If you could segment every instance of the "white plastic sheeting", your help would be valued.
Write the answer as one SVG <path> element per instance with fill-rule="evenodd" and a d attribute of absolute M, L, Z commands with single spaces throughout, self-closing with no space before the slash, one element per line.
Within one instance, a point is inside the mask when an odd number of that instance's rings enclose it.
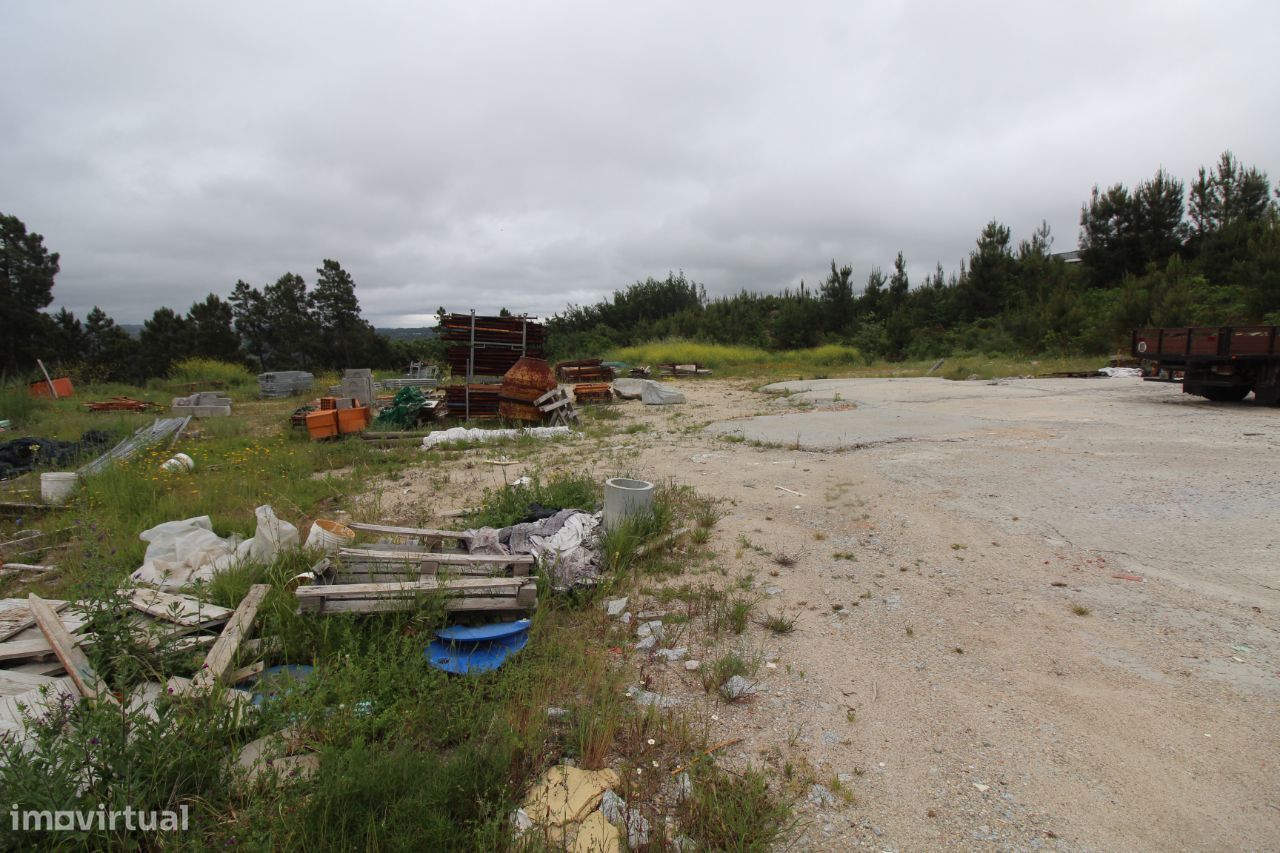
<path fill-rule="evenodd" d="M 639 399 L 647 405 L 665 405 L 682 403 L 686 402 L 685 396 L 679 392 L 653 380 L 629 378 L 621 378 L 614 381 L 614 390 L 625 399 Z"/>
<path fill-rule="evenodd" d="M 247 560 L 258 562 L 270 562 L 282 551 L 298 547 L 300 543 L 299 532 L 294 525 L 278 518 L 271 507 L 266 505 L 256 508 L 257 528 L 254 537 L 243 541 L 237 534 L 224 538 L 213 533 L 210 516 L 165 522 L 141 533 L 139 538 L 148 543 L 143 565 L 130 576 L 134 582 L 166 589 L 177 589 L 197 581 L 208 581 L 216 574 Z"/>
<path fill-rule="evenodd" d="M 462 441 L 483 442 L 517 438 L 525 435 L 541 439 L 570 435 L 570 429 L 566 426 L 554 426 L 552 427 L 532 427 L 521 429 L 489 429 L 457 427 L 433 432 L 424 437 L 422 446 L 427 450 L 443 444 Z"/>
<path fill-rule="evenodd" d="M 1143 376 L 1141 368 L 1123 367 L 1105 367 L 1099 369 L 1098 373 L 1114 378 L 1120 377 L 1139 378 Z"/>

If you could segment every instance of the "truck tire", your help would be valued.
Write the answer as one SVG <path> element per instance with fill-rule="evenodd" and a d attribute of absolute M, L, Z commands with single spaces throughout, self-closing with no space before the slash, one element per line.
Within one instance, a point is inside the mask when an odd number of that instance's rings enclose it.
<path fill-rule="evenodd" d="M 1248 386 L 1234 386 L 1230 387 L 1205 387 L 1199 392 L 1202 396 L 1211 401 L 1218 402 L 1234 402 L 1241 401 L 1253 390 Z"/>

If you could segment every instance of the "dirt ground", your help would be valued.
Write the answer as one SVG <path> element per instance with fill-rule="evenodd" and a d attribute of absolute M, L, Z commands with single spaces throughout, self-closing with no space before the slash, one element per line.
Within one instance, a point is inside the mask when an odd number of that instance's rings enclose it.
<path fill-rule="evenodd" d="M 730 705 L 708 698 L 684 664 L 647 662 L 655 689 L 678 698 L 710 723 L 713 741 L 744 737 L 724 758 L 786 770 L 804 767 L 852 797 L 800 796 L 796 849 L 1062 849 L 1079 850 L 1280 849 L 1280 536 L 1275 484 L 1280 481 L 1280 410 L 1244 404 L 1207 404 L 1172 387 L 1125 379 L 966 381 L 912 380 L 815 380 L 756 391 L 745 381 L 689 380 L 678 383 L 690 402 L 667 408 L 624 403 L 616 426 L 640 431 L 551 445 L 512 467 L 488 464 L 501 450 L 472 450 L 436 471 L 408 471 L 379 494 L 382 518 L 422 523 L 528 471 L 566 466 L 682 483 L 727 500 L 712 539 L 723 584 L 750 575 L 761 612 L 799 614 L 796 632 L 779 637 L 759 626 L 708 647 L 686 635 L 691 657 L 705 659 L 734 645 L 764 658 L 754 698 Z M 795 566 L 779 566 L 776 555 L 794 556 Z"/>

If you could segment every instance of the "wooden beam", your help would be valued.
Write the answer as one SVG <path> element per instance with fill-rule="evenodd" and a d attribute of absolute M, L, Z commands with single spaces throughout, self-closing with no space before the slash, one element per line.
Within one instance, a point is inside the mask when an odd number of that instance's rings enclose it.
<path fill-rule="evenodd" d="M 74 639 L 66 629 L 55 610 L 40 597 L 32 593 L 27 599 L 34 619 L 60 661 L 84 698 L 92 700 L 101 696 L 114 700 Z"/>
<path fill-rule="evenodd" d="M 239 645 L 251 633 L 253 622 L 259 607 L 270 590 L 270 584 L 256 584 L 251 586 L 210 650 L 200 671 L 191 681 L 191 689 L 196 692 L 203 692 L 212 688 L 229 669 Z"/>
<path fill-rule="evenodd" d="M 260 661 L 236 670 L 229 675 L 227 679 L 228 683 L 232 684 L 236 684 L 261 673 L 265 668 L 265 662 Z"/>
<path fill-rule="evenodd" d="M 56 400 L 60 399 L 55 386 L 50 376 L 41 359 L 37 359 L 37 363 L 44 377 L 50 391 L 52 399 Z"/>
<path fill-rule="evenodd" d="M 407 536 L 426 538 L 448 538 L 468 541 L 472 538 L 472 534 L 462 531 L 453 531 L 425 528 L 403 527 L 354 522 L 350 522 L 347 526 L 354 530 L 381 534 Z"/>
<path fill-rule="evenodd" d="M 297 598 L 343 598 L 381 596 L 436 591 L 448 591 L 463 592 L 477 590 L 481 592 L 506 589 L 517 589 L 527 581 L 517 578 L 468 578 L 441 581 L 435 578 L 423 578 L 404 582 L 315 585 L 300 587 L 294 592 Z"/>
<path fill-rule="evenodd" d="M 371 548 L 344 548 L 339 551 L 340 558 L 360 558 L 371 561 L 407 563 L 418 562 L 432 562 L 442 565 L 534 565 L 535 559 L 532 555 L 522 554 L 509 555 L 471 554 L 441 552 L 382 550 Z"/>

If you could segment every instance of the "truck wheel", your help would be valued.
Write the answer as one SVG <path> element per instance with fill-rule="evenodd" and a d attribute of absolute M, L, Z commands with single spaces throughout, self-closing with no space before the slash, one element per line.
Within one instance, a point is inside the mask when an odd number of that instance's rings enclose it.
<path fill-rule="evenodd" d="M 1234 386 L 1232 387 L 1206 387 L 1200 392 L 1206 399 L 1216 402 L 1234 402 L 1243 400 L 1252 390 L 1250 386 Z"/>

